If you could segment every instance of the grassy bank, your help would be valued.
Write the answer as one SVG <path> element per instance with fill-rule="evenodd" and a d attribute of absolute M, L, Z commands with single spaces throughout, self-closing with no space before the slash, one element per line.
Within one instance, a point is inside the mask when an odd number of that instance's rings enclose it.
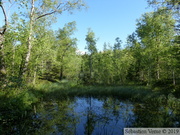
<path fill-rule="evenodd" d="M 169 89 L 165 90 L 161 90 L 161 89 L 156 87 L 154 88 L 153 88 L 149 86 L 138 86 L 134 85 L 118 86 L 108 86 L 90 85 L 92 86 L 76 85 L 75 83 L 67 82 L 58 83 L 42 82 L 44 83 L 39 83 L 39 84 L 35 86 L 34 91 L 33 93 L 39 95 L 46 100 L 51 99 L 59 99 L 67 97 L 74 97 L 81 96 L 79 97 L 85 96 L 104 97 L 112 96 L 121 99 L 133 100 L 145 101 L 146 99 L 153 98 L 157 98 L 161 95 L 163 95 L 167 97 L 170 94 L 172 94 L 178 97 L 176 92 L 173 88 L 171 91 Z"/>
<path fill-rule="evenodd" d="M 122 99 L 126 99 L 135 100 L 133 99 L 139 100 L 137 99 L 142 100 L 145 98 L 158 96 L 161 93 L 154 91 L 153 92 L 150 88 L 143 86 L 73 86 L 66 84 L 61 84 L 56 83 L 52 84 L 42 84 L 36 87 L 36 89 L 35 93 L 40 93 L 37 95 L 41 95 L 45 100 L 52 99 L 62 99 L 68 97 L 82 97 L 87 96 L 100 97 L 107 97 L 111 96 L 116 97 Z"/>
<path fill-rule="evenodd" d="M 16 119 L 22 119 L 29 115 L 27 114 L 32 111 L 36 103 L 43 101 L 47 101 L 56 100 L 58 101 L 65 100 L 68 98 L 81 97 L 86 97 L 90 96 L 98 98 L 100 97 L 104 97 L 104 98 L 112 96 L 118 98 L 118 99 L 127 100 L 138 102 L 144 102 L 148 101 L 149 102 L 153 101 L 152 102 L 156 101 L 156 103 L 163 102 L 164 104 L 168 104 L 170 103 L 175 106 L 180 108 L 180 99 L 176 98 L 175 98 L 173 94 L 165 94 L 160 91 L 153 90 L 149 87 L 143 86 L 85 86 L 77 85 L 73 83 L 62 82 L 60 83 L 54 83 L 46 82 L 47 81 L 39 83 L 35 86 L 24 86 L 20 88 L 8 88 L 4 90 L 1 90 L 0 95 L 0 121 L 6 122 L 10 120 Z"/>

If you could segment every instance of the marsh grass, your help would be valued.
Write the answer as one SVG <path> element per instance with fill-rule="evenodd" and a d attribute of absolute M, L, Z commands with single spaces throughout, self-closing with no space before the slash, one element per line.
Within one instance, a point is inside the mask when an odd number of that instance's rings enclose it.
<path fill-rule="evenodd" d="M 133 100 L 142 101 L 147 99 L 150 98 L 158 97 L 160 94 L 159 92 L 153 91 L 152 92 L 151 88 L 144 86 L 91 86 L 73 85 L 74 86 L 67 84 L 69 83 L 42 83 L 38 85 L 37 85 L 34 92 L 33 93 L 37 94 L 40 93 L 45 100 L 56 99 L 61 100 L 59 99 L 64 99 L 68 97 L 90 97 L 88 96 L 97 97 L 110 97 L 110 96 L 125 100 Z"/>

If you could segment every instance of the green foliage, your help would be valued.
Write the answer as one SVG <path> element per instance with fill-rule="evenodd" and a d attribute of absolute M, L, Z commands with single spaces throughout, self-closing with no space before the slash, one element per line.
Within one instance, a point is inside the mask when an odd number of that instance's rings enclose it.
<path fill-rule="evenodd" d="M 174 26 L 175 22 L 170 11 L 163 11 L 160 9 L 157 11 L 152 13 L 148 13 L 144 14 L 140 20 L 138 20 L 137 26 L 138 26 L 136 31 L 138 36 L 139 37 L 141 42 L 139 47 L 142 48 L 143 52 L 138 56 L 143 56 L 144 58 L 143 63 L 147 65 L 143 67 L 146 67 L 145 72 L 149 72 L 147 78 L 146 76 L 148 83 L 151 83 L 154 79 L 151 78 L 155 78 L 156 80 L 168 78 L 170 76 L 166 76 L 169 74 L 164 74 L 165 68 L 168 67 L 173 64 L 171 60 L 174 58 L 170 58 L 168 57 L 170 48 L 172 47 L 172 41 L 174 38 L 175 31 L 174 30 Z M 133 43 L 136 44 L 138 43 Z"/>
<path fill-rule="evenodd" d="M 76 29 L 76 22 L 71 22 L 67 24 L 62 28 L 57 31 L 55 36 L 56 36 L 55 42 L 52 49 L 53 49 L 55 53 L 54 60 L 54 74 L 56 74 L 56 78 L 61 80 L 65 78 L 68 79 L 77 79 L 80 67 L 81 57 L 76 54 L 76 43 L 77 39 L 72 37 L 73 34 Z"/>
<path fill-rule="evenodd" d="M 116 43 L 114 45 L 114 50 L 120 50 L 121 48 L 122 41 L 121 41 L 119 37 L 118 37 L 114 40 L 116 40 Z"/>
<path fill-rule="evenodd" d="M 150 5 L 161 6 L 166 7 L 168 9 L 173 9 L 178 11 L 179 10 L 179 6 L 180 6 L 179 0 L 148 0 L 148 2 Z"/>
<path fill-rule="evenodd" d="M 4 91 L 1 90 L 1 92 L 0 97 L 1 97 L 0 101 L 1 111 L 0 113 L 3 114 L 0 119 L 5 121 L 9 119 L 9 118 L 13 120 L 17 120 L 23 118 L 27 116 L 28 111 L 32 110 L 32 108 L 33 104 L 37 103 L 38 99 L 28 88 L 24 87 L 20 89 L 16 88 L 8 88 Z"/>
<path fill-rule="evenodd" d="M 48 21 L 54 18 L 50 14 L 63 12 L 64 10 L 71 11 L 83 5 L 81 1 L 60 1 L 55 0 L 51 1 L 48 0 L 44 1 L 34 1 L 34 9 L 32 11 L 33 3 L 30 1 L 16 1 L 16 3 L 20 8 L 17 12 L 13 14 L 10 23 L 9 28 L 5 36 L 5 60 L 7 71 L 7 79 L 8 87 L 17 87 L 23 82 L 37 84 L 38 79 L 47 80 L 54 82 L 65 79 L 87 84 L 116 85 L 122 85 L 132 83 L 140 84 L 157 85 L 159 81 L 172 80 L 174 86 L 178 83 L 179 73 L 178 65 L 179 61 L 179 37 L 175 33 L 174 29 L 175 21 L 173 18 L 173 10 L 167 10 L 163 7 L 157 8 L 155 12 L 145 13 L 137 22 L 137 30 L 127 38 L 127 47 L 123 48 L 122 46 L 122 42 L 119 37 L 116 38 L 114 46 L 104 44 L 104 51 L 98 52 L 96 47 L 97 39 L 94 32 L 90 29 L 88 31 L 85 39 L 87 43 L 86 49 L 87 49 L 89 53 L 82 55 L 77 54 L 77 39 L 73 35 L 76 30 L 76 23 L 75 21 L 65 24 L 64 27 L 55 32 L 51 28 L 51 22 Z M 24 80 L 21 78 L 21 74 L 24 74 L 25 71 Z M 26 11 L 21 8 L 25 8 L 30 12 L 23 13 Z M 40 8 L 36 7 L 41 4 Z"/>
<path fill-rule="evenodd" d="M 86 47 L 90 53 L 91 54 L 96 53 L 97 52 L 96 45 L 97 39 L 95 37 L 95 33 L 90 29 L 88 29 L 88 32 L 85 39 L 87 43 L 87 47 Z"/>

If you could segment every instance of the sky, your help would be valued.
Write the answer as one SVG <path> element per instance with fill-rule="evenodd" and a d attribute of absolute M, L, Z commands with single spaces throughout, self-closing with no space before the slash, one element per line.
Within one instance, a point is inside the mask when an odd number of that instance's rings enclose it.
<path fill-rule="evenodd" d="M 87 34 L 88 28 L 91 28 L 95 35 L 98 40 L 96 46 L 99 51 L 103 50 L 103 46 L 105 42 L 109 43 L 113 46 L 115 42 L 115 38 L 118 37 L 123 41 L 123 45 L 126 44 L 126 40 L 128 35 L 132 34 L 135 31 L 136 27 L 136 20 L 140 18 L 143 13 L 152 11 L 152 10 L 149 6 L 148 8 L 147 0 L 86 0 L 86 4 L 88 5 L 88 9 L 86 9 L 79 11 L 74 12 L 72 15 L 66 14 L 66 13 L 58 17 L 57 23 L 53 24 L 52 28 L 56 30 L 61 27 L 63 27 L 64 24 L 72 21 L 76 21 L 77 30 L 74 35 L 78 40 L 78 46 L 79 50 L 84 51 L 85 51 L 85 49 L 86 43 L 85 38 Z"/>
<path fill-rule="evenodd" d="M 77 10 L 72 13 L 74 14 L 62 13 L 64 14 L 58 16 L 57 21 L 57 22 L 52 25 L 52 29 L 54 30 L 58 30 L 59 28 L 63 28 L 64 25 L 69 22 L 76 21 L 77 26 L 76 24 L 77 30 L 74 34 L 73 37 L 77 38 L 78 39 L 77 46 L 79 50 L 84 51 L 85 51 L 86 42 L 85 39 L 86 36 L 89 28 L 95 33 L 96 38 L 98 38 L 97 45 L 96 43 L 97 48 L 99 51 L 103 50 L 103 46 L 105 42 L 109 43 L 113 46 L 115 42 L 115 38 L 119 37 L 122 41 L 124 46 L 126 44 L 126 40 L 127 36 L 133 33 L 136 29 L 136 20 L 140 18 L 143 13 L 152 11 L 152 9 L 148 7 L 147 0 L 84 0 L 88 7 L 87 9 L 83 9 L 79 11 Z M 2 26 L 2 11 L 0 11 L 0 26 Z"/>

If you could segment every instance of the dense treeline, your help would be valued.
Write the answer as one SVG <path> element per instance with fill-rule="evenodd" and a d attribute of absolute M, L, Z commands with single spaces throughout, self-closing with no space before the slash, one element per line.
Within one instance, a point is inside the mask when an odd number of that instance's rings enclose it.
<path fill-rule="evenodd" d="M 2 29 L 1 34 L 1 56 L 0 54 L 1 61 L 0 65 L 1 70 L 0 74 L 1 78 L 1 87 L 12 86 L 19 86 L 25 83 L 36 84 L 37 80 L 42 80 L 57 81 L 65 79 L 70 80 L 74 80 L 79 83 L 84 84 L 95 84 L 118 85 L 123 85 L 131 83 L 150 85 L 156 84 L 157 85 L 170 85 L 175 86 L 179 85 L 180 71 L 179 67 L 180 53 L 179 49 L 180 39 L 178 25 L 178 9 L 179 3 L 175 1 L 171 4 L 169 0 L 162 3 L 155 1 L 147 1 L 151 4 L 161 4 L 161 6 L 158 5 L 154 12 L 143 14 L 140 19 L 137 20 L 137 26 L 136 31 L 127 37 L 127 41 L 123 46 L 120 38 L 116 38 L 114 46 L 105 43 L 103 51 L 98 52 L 96 46 L 97 39 L 94 32 L 90 29 L 88 31 L 85 39 L 87 43 L 86 48 L 88 53 L 84 54 L 78 53 L 77 42 L 78 39 L 74 38 L 73 35 L 76 29 L 76 22 L 69 22 L 57 31 L 53 31 L 51 28 L 51 23 L 47 17 L 53 18 L 50 14 L 60 13 L 84 6 L 80 1 L 69 3 L 59 4 L 54 1 L 50 3 L 46 2 L 42 3 L 42 9 L 37 9 L 36 1 L 32 0 L 31 2 L 26 1 L 20 4 L 20 9 L 26 7 L 28 11 L 27 13 L 17 12 L 12 15 L 9 25 L 7 25 L 6 15 L 4 11 L 5 21 L 5 25 Z M 1 3 L 1 7 L 3 10 L 3 3 Z"/>

